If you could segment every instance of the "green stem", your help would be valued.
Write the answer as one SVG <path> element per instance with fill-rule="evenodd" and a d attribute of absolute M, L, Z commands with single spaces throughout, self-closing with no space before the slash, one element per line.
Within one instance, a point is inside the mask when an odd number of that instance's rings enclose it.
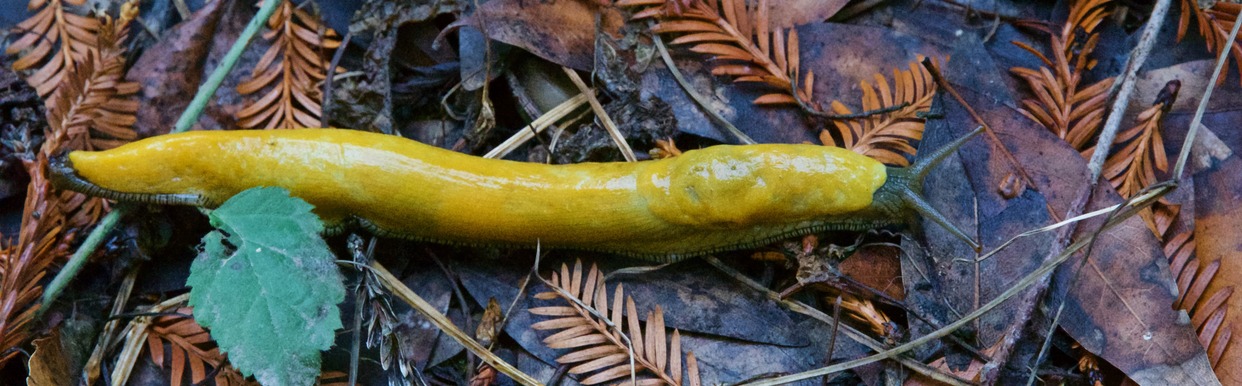
<path fill-rule="evenodd" d="M 170 133 L 177 133 L 187 131 L 200 117 L 208 102 L 230 71 L 237 63 L 249 42 L 266 23 L 281 1 L 270 0 L 263 3 L 258 12 L 248 23 L 246 27 L 225 56 L 219 66 L 217 66 L 197 92 L 194 98 L 180 117 Z"/>
<path fill-rule="evenodd" d="M 270 0 L 264 2 L 222 60 L 199 89 L 193 99 L 179 118 L 171 133 L 186 132 L 201 115 L 209 101 L 229 73 L 235 66 L 251 40 L 265 24 L 282 1 Z M 40 315 L 54 302 L 67 284 L 75 277 L 90 256 L 98 247 L 105 237 L 116 225 L 121 217 L 128 213 L 130 206 L 118 206 L 104 217 L 100 221 L 66 264 L 46 288 L 42 296 Z"/>
<path fill-rule="evenodd" d="M 77 274 L 85 264 L 90 256 L 98 247 L 112 228 L 117 224 L 129 206 L 119 206 L 102 218 L 97 224 L 96 228 L 91 232 L 83 243 L 75 252 L 63 268 L 59 271 L 55 277 L 47 286 L 42 296 L 42 305 L 38 311 L 40 316 L 63 290 L 66 286 Z"/>

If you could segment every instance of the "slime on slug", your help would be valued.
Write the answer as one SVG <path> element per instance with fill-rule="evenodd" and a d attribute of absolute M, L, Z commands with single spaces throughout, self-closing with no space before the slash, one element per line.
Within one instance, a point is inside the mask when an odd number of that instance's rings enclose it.
<path fill-rule="evenodd" d="M 964 136 L 906 168 L 893 168 L 845 149 L 813 145 L 775 144 L 707 147 L 668 159 L 631 163 L 593 163 L 553 165 L 486 159 L 441 149 L 397 136 L 338 129 L 302 129 L 263 131 L 200 131 L 158 136 L 99 152 L 74 151 L 54 159 L 49 166 L 54 183 L 61 188 L 121 201 L 215 207 L 242 190 L 259 186 L 282 187 L 315 206 L 315 211 L 333 229 L 356 223 L 380 235 L 452 244 L 535 245 L 608 252 L 671 262 L 714 252 L 760 246 L 788 237 L 829 230 L 862 230 L 910 222 L 916 214 L 933 220 L 973 247 L 979 246 L 923 200 L 920 187 L 928 170 L 981 130 Z"/>

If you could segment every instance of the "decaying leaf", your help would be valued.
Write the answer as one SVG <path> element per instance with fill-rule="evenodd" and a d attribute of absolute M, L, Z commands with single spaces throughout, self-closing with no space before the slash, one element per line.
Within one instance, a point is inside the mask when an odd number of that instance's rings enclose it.
<path fill-rule="evenodd" d="M 191 384 L 200 384 L 211 374 L 216 385 L 259 385 L 243 376 L 234 368 L 228 365 L 225 355 L 220 352 L 210 334 L 195 321 L 192 307 L 182 307 L 167 315 L 157 317 L 149 326 L 147 332 L 147 347 L 152 360 L 156 365 L 170 369 L 170 384 L 174 386 L 183 384 L 188 367 Z"/>
<path fill-rule="evenodd" d="M 617 6 L 636 7 L 633 20 L 653 19 L 657 21 L 652 27 L 652 32 L 675 36 L 671 44 L 688 46 L 690 50 L 713 59 L 712 74 L 732 77 L 735 82 L 761 83 L 770 87 L 774 90 L 755 99 L 753 103 L 766 105 L 795 104 L 793 84 L 798 81 L 797 97 L 803 101 L 812 101 L 814 73 L 808 70 L 804 78 L 799 78 L 799 49 L 797 32 L 793 28 L 786 32 L 780 28 L 771 28 L 768 1 L 760 0 L 752 4 L 744 0 L 705 1 L 701 0 L 678 1 L 650 0 L 622 0 L 617 2 Z"/>
<path fill-rule="evenodd" d="M 19 232 L 15 241 L 8 237 L 0 238 L 0 296 L 0 363 L 12 358 L 19 352 L 11 349 L 20 345 L 30 337 L 27 329 L 41 305 L 33 304 L 43 293 L 42 283 L 50 268 L 67 257 L 81 230 L 96 222 L 106 209 L 102 200 L 77 193 L 53 189 L 45 173 L 49 159 L 63 151 L 109 147 L 135 136 L 131 128 L 134 104 L 124 99 L 134 89 L 120 80 L 123 75 L 126 27 L 137 14 L 137 2 L 124 3 L 119 19 L 114 20 L 106 16 L 92 23 L 91 44 L 82 46 L 80 55 L 66 55 L 67 67 L 56 76 L 57 86 L 45 90 L 53 93 L 46 102 L 48 109 L 48 126 L 44 133 L 44 142 L 35 152 L 31 143 L 21 145 L 31 151 L 20 160 L 30 178 Z M 60 11 L 60 2 L 52 2 L 45 10 L 55 8 L 57 17 L 70 18 Z"/>
<path fill-rule="evenodd" d="M 96 40 L 100 25 L 97 19 L 76 14 L 73 9 L 81 9 L 86 0 L 55 0 L 45 1 L 35 0 L 30 3 L 30 9 L 40 9 L 36 14 L 15 26 L 21 36 L 11 43 L 6 50 L 7 55 L 25 53 L 11 65 L 15 71 L 38 68 L 25 79 L 31 86 L 35 87 L 41 97 L 47 98 L 61 84 L 65 74 L 72 71 L 75 63 L 83 60 L 89 55 Z"/>
<path fill-rule="evenodd" d="M 1229 47 L 1237 68 L 1242 74 L 1242 43 L 1236 41 L 1228 42 L 1228 37 L 1236 16 L 1242 8 L 1242 4 L 1229 1 L 1216 1 L 1210 8 L 1202 9 L 1195 0 L 1181 0 L 1181 15 L 1179 21 L 1177 37 L 1179 42 L 1183 39 L 1187 32 L 1192 18 L 1196 20 L 1199 32 L 1204 39 L 1208 49 L 1216 54 Z M 1218 83 L 1223 83 L 1227 77 L 1223 75 L 1218 79 Z"/>
<path fill-rule="evenodd" d="M 267 92 L 237 113 L 238 123 L 242 128 L 285 128 L 322 127 L 321 86 L 327 75 L 331 52 L 340 46 L 340 40 L 335 31 L 323 25 L 318 19 L 288 0 L 283 1 L 267 23 L 269 30 L 263 36 L 272 43 L 254 68 L 250 80 L 237 86 L 237 91 L 246 96 L 267 88 Z"/>
<path fill-rule="evenodd" d="M 580 382 L 590 385 L 613 381 L 625 381 L 636 371 L 639 384 L 656 384 L 683 385 L 681 342 L 680 331 L 674 330 L 672 336 L 666 338 L 663 310 L 658 306 L 646 314 L 645 323 L 640 323 L 636 304 L 632 298 L 624 296 L 623 286 L 617 286 L 610 300 L 602 273 L 593 265 L 588 272 L 583 272 L 581 261 L 576 261 L 572 272 L 567 265 L 562 265 L 559 273 L 554 273 L 548 283 L 556 290 L 537 294 L 536 298 L 544 300 L 563 300 L 567 305 L 530 308 L 530 313 L 552 318 L 531 325 L 532 329 L 558 332 L 542 340 L 548 347 L 556 349 L 571 349 L 572 351 L 558 358 L 556 362 L 571 366 L 568 373 L 586 376 Z M 688 372 L 685 385 L 700 384 L 698 372 Z M 686 363 L 695 363 L 693 351 L 685 354 Z"/>
<path fill-rule="evenodd" d="M 845 121 L 841 120 L 832 121 L 833 129 L 822 131 L 820 135 L 821 143 L 836 145 L 873 158 L 885 164 L 904 166 L 910 165 L 907 156 L 913 156 L 917 150 L 909 142 L 921 139 L 925 120 L 920 114 L 928 111 L 937 87 L 927 70 L 918 64 L 922 61 L 922 56 L 909 64 L 909 70 L 893 69 L 893 83 L 892 87 L 882 74 L 874 75 L 875 87 L 865 80 L 860 82 L 860 88 L 863 93 L 861 100 L 862 109 L 868 111 L 879 110 L 904 105 L 899 109 L 890 113 L 873 115 L 862 119 Z M 833 101 L 832 106 L 833 113 L 845 115 L 854 113 L 839 101 Z"/>
<path fill-rule="evenodd" d="M 60 328 L 58 327 L 52 330 L 48 336 L 34 340 L 33 344 L 36 348 L 28 361 L 29 371 L 26 385 L 31 386 L 48 386 L 67 385 L 73 383 L 74 375 L 70 373 L 70 368 L 68 354 L 62 346 Z"/>
<path fill-rule="evenodd" d="M 1029 118 L 1038 122 L 1064 140 L 1088 158 L 1094 150 L 1093 142 L 1103 122 L 1108 92 L 1114 78 L 1108 78 L 1089 85 L 1083 85 L 1083 72 L 1095 66 L 1097 60 L 1090 58 L 1100 38 L 1094 31 L 1101 21 L 1110 14 L 1107 7 L 1110 0 L 1084 0 L 1074 2 L 1068 19 L 1061 33 L 1050 37 L 1051 59 L 1037 49 L 1019 42 L 1013 43 L 1030 52 L 1043 62 L 1044 67 L 1037 69 L 1017 67 L 1010 69 L 1014 74 L 1026 81 L 1034 97 L 1022 101 L 1022 112 Z"/>

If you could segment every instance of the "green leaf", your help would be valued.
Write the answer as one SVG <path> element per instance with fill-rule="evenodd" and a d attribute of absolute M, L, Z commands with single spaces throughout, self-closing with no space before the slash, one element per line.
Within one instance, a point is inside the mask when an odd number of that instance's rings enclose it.
<path fill-rule="evenodd" d="M 279 188 L 252 188 L 236 195 L 210 214 L 210 222 L 219 229 L 203 237 L 199 255 L 193 263 L 187 283 L 192 288 L 189 302 L 199 323 L 210 329 L 220 348 L 244 375 L 254 375 L 263 385 L 312 385 L 320 371 L 320 351 L 330 348 L 334 340 L 334 331 L 342 327 L 338 306 L 345 294 L 343 279 L 334 262 L 335 258 L 319 234 L 323 229 L 322 222 L 310 211 L 313 206 Z"/>

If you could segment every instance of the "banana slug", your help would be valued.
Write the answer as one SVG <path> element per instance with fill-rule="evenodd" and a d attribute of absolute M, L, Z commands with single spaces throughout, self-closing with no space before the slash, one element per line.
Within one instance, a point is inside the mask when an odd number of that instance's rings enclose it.
<path fill-rule="evenodd" d="M 930 168 L 975 134 L 964 136 L 907 169 L 893 168 L 844 149 L 814 145 L 775 144 L 708 147 L 668 159 L 633 163 L 595 163 L 552 165 L 485 159 L 442 149 L 396 136 L 337 129 L 305 129 L 264 131 L 199 131 L 153 137 L 101 152 L 74 151 L 53 159 L 48 168 L 57 187 L 117 200 L 216 207 L 240 191 L 257 186 L 279 186 L 310 203 L 329 227 L 336 229 L 356 223 L 379 235 L 453 244 L 535 245 L 610 252 L 668 262 L 713 252 L 759 246 L 788 237 L 826 230 L 860 230 L 908 222 L 915 212 L 935 221 L 974 247 L 978 246 L 920 198 L 922 180 Z"/>

